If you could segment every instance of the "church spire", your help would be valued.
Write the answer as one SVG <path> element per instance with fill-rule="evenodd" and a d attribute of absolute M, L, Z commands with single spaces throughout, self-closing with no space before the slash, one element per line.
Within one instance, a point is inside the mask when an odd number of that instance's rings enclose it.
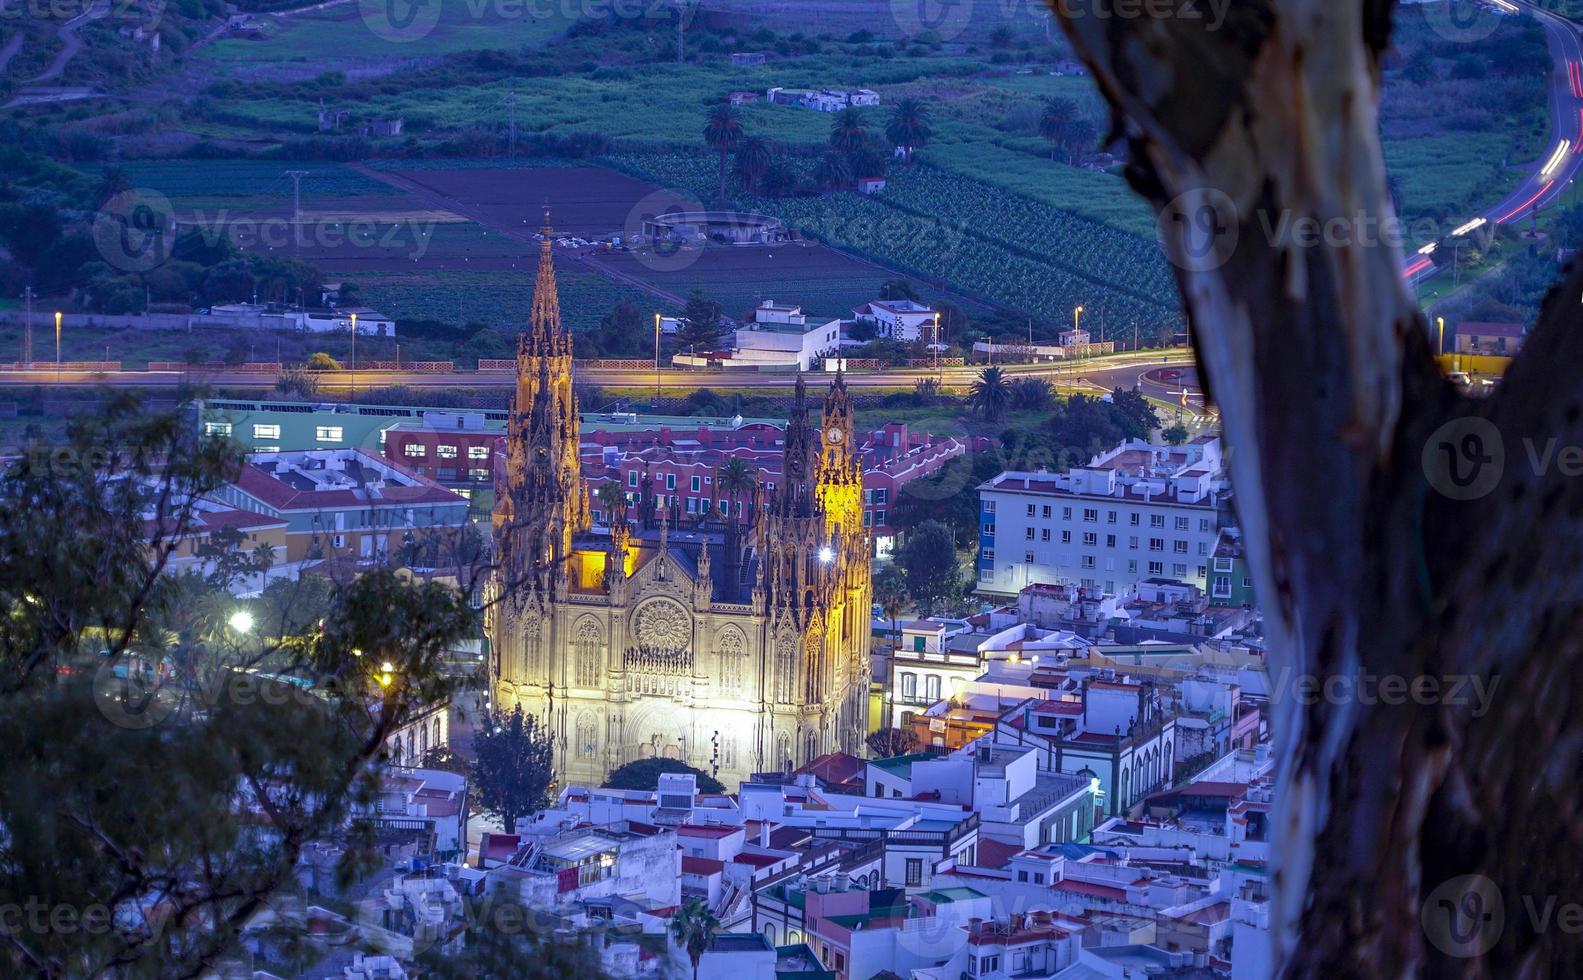
<path fill-rule="evenodd" d="M 534 287 L 530 322 L 519 332 L 515 384 L 508 424 L 506 462 L 497 489 L 493 523 L 503 572 L 509 584 L 545 582 L 565 572 L 573 534 L 589 527 L 588 500 L 580 482 L 579 438 L 580 430 L 576 397 L 572 390 L 572 344 L 561 322 L 552 250 L 553 235 L 546 206 L 539 267 Z"/>
<path fill-rule="evenodd" d="M 546 202 L 544 209 L 544 222 L 540 231 L 541 249 L 534 287 L 529 325 L 519 344 L 519 357 L 523 347 L 537 356 L 557 356 L 570 353 L 570 339 L 562 325 L 553 257 L 554 233 L 550 222 L 549 207 Z"/>

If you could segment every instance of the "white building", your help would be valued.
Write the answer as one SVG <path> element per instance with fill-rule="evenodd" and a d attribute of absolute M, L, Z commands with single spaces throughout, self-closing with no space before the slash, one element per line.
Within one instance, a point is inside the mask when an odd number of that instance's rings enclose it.
<path fill-rule="evenodd" d="M 873 323 L 877 336 L 908 342 L 922 339 L 934 343 L 937 311 L 925 305 L 906 299 L 892 300 L 876 300 L 853 308 L 854 320 Z"/>
<path fill-rule="evenodd" d="M 810 370 L 814 361 L 837 351 L 840 343 L 840 320 L 832 320 L 821 325 L 809 326 L 805 317 L 799 313 L 797 322 L 756 322 L 735 332 L 735 352 L 732 358 L 732 364 L 753 367 L 782 367 L 805 371 Z"/>
<path fill-rule="evenodd" d="M 1203 437 L 1183 447 L 1156 446 L 1139 440 L 1127 442 L 1065 473 L 1006 471 L 979 487 L 981 509 L 977 584 L 981 593 L 1012 595 L 1036 583 L 1075 585 L 1114 594 L 1130 593 L 1141 579 L 1168 577 L 1204 587 L 1220 524 L 1219 510 L 1225 488 L 1219 439 Z"/>

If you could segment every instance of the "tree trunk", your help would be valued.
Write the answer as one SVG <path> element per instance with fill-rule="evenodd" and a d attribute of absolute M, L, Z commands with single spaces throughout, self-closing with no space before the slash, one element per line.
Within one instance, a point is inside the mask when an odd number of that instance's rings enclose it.
<path fill-rule="evenodd" d="M 1583 270 L 1554 294 L 1498 393 L 1486 400 L 1463 399 L 1439 376 L 1421 313 L 1400 278 L 1401 254 L 1377 223 L 1392 216 L 1378 135 L 1380 59 L 1389 39 L 1392 0 L 1238 0 L 1213 29 L 1209 5 L 1182 0 L 1167 18 L 1107 16 L 1108 0 L 1065 0 L 1053 8 L 1112 108 L 1114 129 L 1130 143 L 1129 181 L 1160 210 L 1163 242 L 1176 271 L 1206 388 L 1221 408 L 1238 513 L 1265 618 L 1279 770 L 1272 928 L 1276 956 L 1290 974 L 1396 977 L 1417 973 L 1466 976 L 1583 975 L 1577 930 L 1561 925 L 1555 910 L 1583 897 L 1579 795 L 1583 780 L 1583 639 L 1583 485 L 1554 452 L 1583 441 L 1583 331 L 1576 322 Z M 1311 243 L 1294 221 L 1341 232 Z"/>
<path fill-rule="evenodd" d="M 719 151 L 719 171 L 718 175 L 719 179 L 717 203 L 718 207 L 723 209 L 726 205 L 726 179 L 725 175 L 726 163 L 726 150 L 723 143 Z"/>

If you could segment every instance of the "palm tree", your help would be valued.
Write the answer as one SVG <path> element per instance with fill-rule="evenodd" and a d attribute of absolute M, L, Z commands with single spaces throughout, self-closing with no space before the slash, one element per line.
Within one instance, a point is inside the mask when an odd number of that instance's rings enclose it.
<path fill-rule="evenodd" d="M 997 421 L 1003 416 L 1010 399 L 1010 384 L 1000 368 L 992 366 L 984 369 L 970 387 L 970 399 L 974 406 L 990 421 Z"/>
<path fill-rule="evenodd" d="M 705 142 L 719 154 L 719 205 L 724 208 L 726 201 L 726 155 L 742 141 L 744 133 L 738 108 L 727 103 L 721 103 L 711 111 L 703 131 Z"/>
<path fill-rule="evenodd" d="M 883 615 L 891 624 L 896 646 L 900 646 L 899 616 L 905 611 L 910 598 L 906 590 L 905 577 L 901 569 L 892 562 L 874 575 L 873 584 L 874 602 L 878 604 Z"/>
<path fill-rule="evenodd" d="M 926 145 L 932 134 L 927 106 L 917 98 L 903 98 L 896 103 L 886 129 L 887 138 L 895 145 L 902 148 L 904 159 L 911 163 L 913 150 Z"/>
<path fill-rule="evenodd" d="M 863 147 L 869 138 L 868 130 L 861 111 L 857 107 L 848 106 L 837 113 L 833 121 L 829 141 L 831 146 L 843 153 L 851 153 Z"/>
<path fill-rule="evenodd" d="M 626 501 L 624 488 L 617 481 L 605 481 L 596 492 L 596 497 L 606 515 L 606 523 L 614 523 L 614 515 L 625 510 Z"/>
<path fill-rule="evenodd" d="M 733 457 L 725 462 L 716 472 L 716 482 L 718 490 L 726 494 L 728 501 L 728 517 L 733 518 L 728 524 L 733 525 L 740 521 L 738 502 L 740 495 L 752 492 L 756 484 L 756 476 L 744 460 L 738 457 Z"/>
<path fill-rule="evenodd" d="M 757 193 L 760 181 L 771 165 L 773 159 L 771 143 L 762 137 L 754 135 L 743 139 L 736 150 L 735 163 L 737 175 L 741 178 L 750 193 Z"/>
<path fill-rule="evenodd" d="M 1048 410 L 1055 402 L 1055 393 L 1049 381 L 1041 377 L 1024 376 L 1010 381 L 1010 404 L 1012 408 L 1020 410 Z"/>
<path fill-rule="evenodd" d="M 814 170 L 814 180 L 822 190 L 840 190 L 848 188 L 852 183 L 854 177 L 850 163 L 844 155 L 832 150 L 822 154 Z"/>
<path fill-rule="evenodd" d="M 697 980 L 699 963 L 719 927 L 718 919 L 701 899 L 694 898 L 683 904 L 672 918 L 671 927 L 672 935 L 686 951 L 693 967 L 693 978 Z"/>
<path fill-rule="evenodd" d="M 1038 121 L 1039 134 L 1051 142 L 1051 160 L 1055 159 L 1057 150 L 1067 143 L 1068 130 L 1077 113 L 1077 105 L 1071 99 L 1046 97 Z"/>

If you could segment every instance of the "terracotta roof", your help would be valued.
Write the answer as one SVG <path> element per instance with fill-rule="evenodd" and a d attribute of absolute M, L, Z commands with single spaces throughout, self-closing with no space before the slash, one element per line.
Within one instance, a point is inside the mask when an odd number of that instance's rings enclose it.
<path fill-rule="evenodd" d="M 684 856 L 681 860 L 681 870 L 683 874 L 704 875 L 720 874 L 724 868 L 723 861 L 702 857 Z"/>
<path fill-rule="evenodd" d="M 682 824 L 677 827 L 678 836 L 698 837 L 718 839 L 730 836 L 743 828 L 731 826 Z"/>

